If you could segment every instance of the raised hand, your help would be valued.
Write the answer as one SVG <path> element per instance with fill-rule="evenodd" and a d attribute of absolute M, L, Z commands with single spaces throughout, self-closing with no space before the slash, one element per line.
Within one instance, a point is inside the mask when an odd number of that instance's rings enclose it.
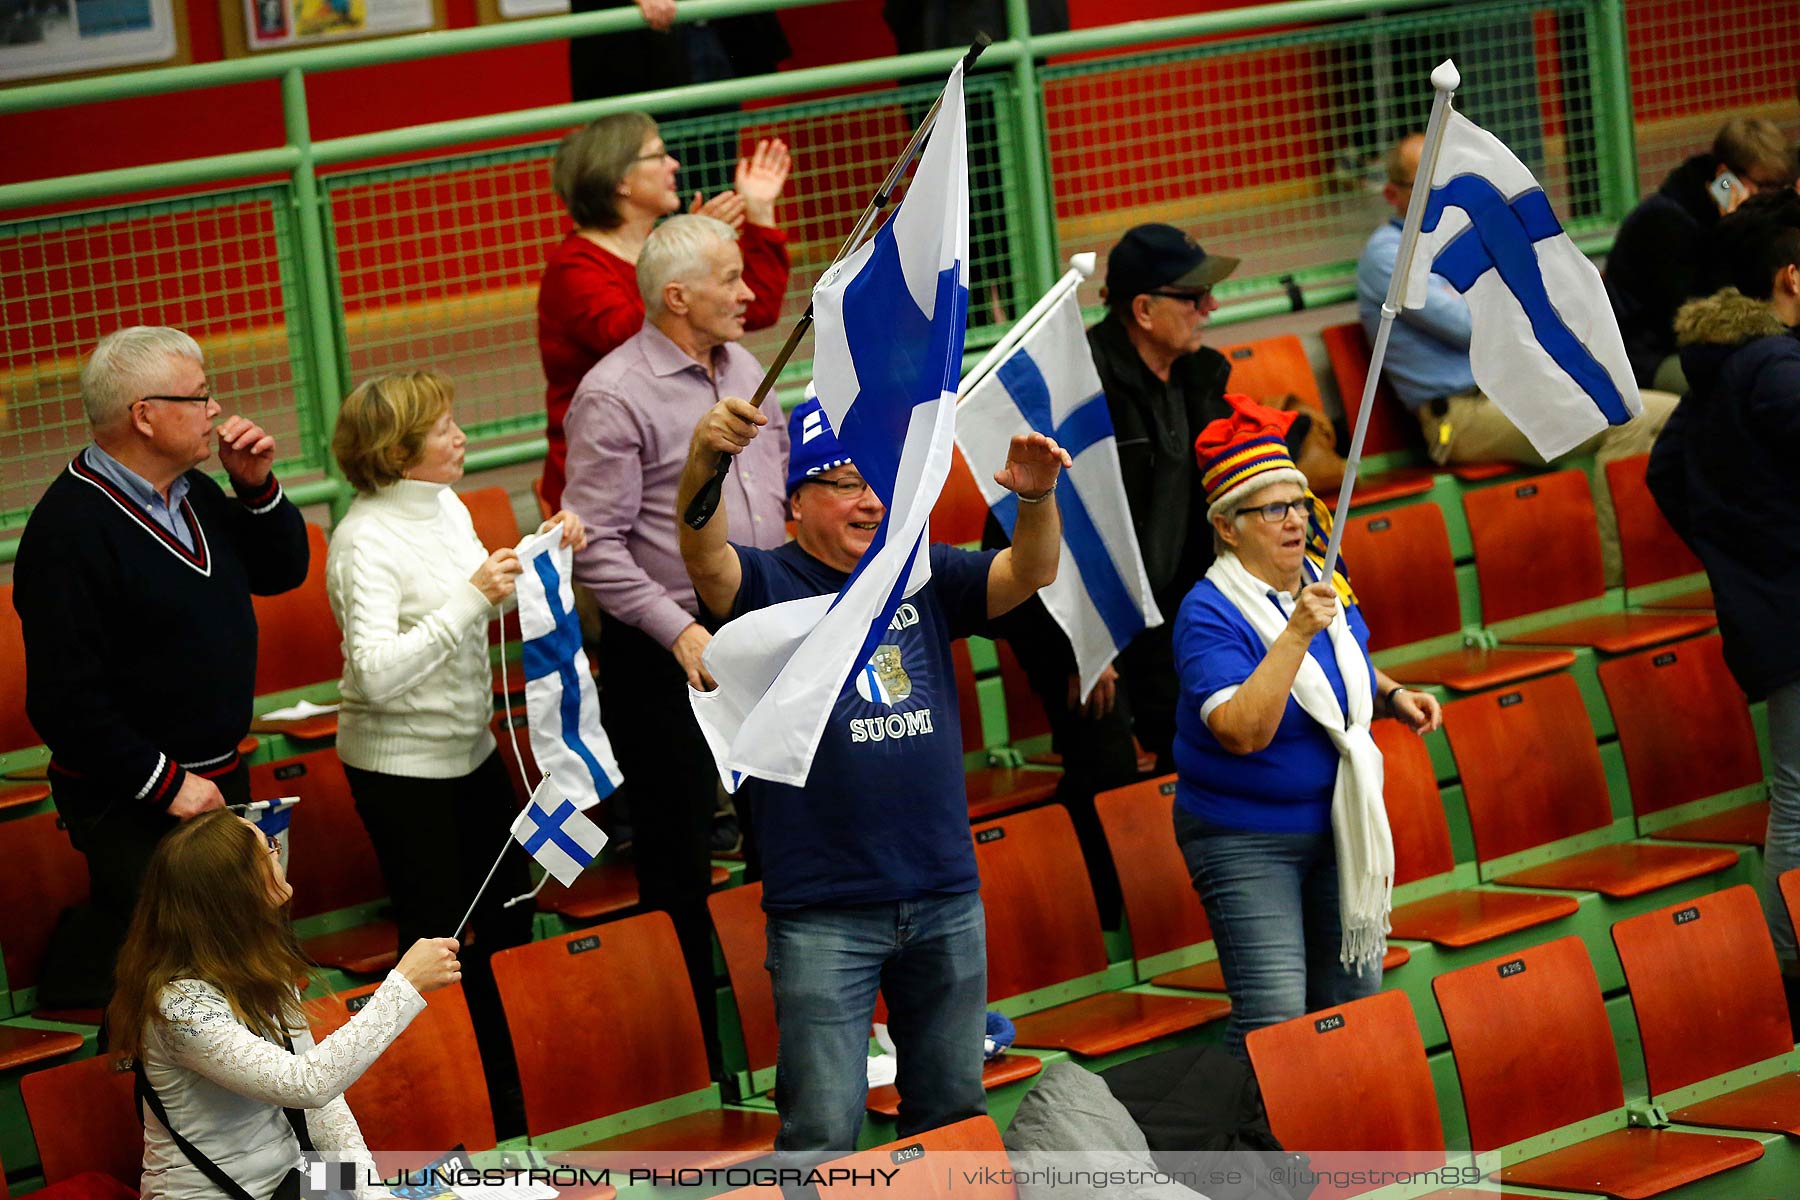
<path fill-rule="evenodd" d="M 233 415 L 225 420 L 215 431 L 218 439 L 220 464 L 235 483 L 252 487 L 262 486 L 271 472 L 275 458 L 275 440 L 253 422 L 239 415 Z"/>
<path fill-rule="evenodd" d="M 750 156 L 739 160 L 735 180 L 735 191 L 745 201 L 749 222 L 768 227 L 775 225 L 775 204 L 781 195 L 791 170 L 791 158 L 785 142 L 778 138 L 760 140 Z"/>
<path fill-rule="evenodd" d="M 730 225 L 735 229 L 740 229 L 746 218 L 746 201 L 736 192 L 727 190 L 708 200 L 703 200 L 702 194 L 697 191 L 689 205 L 689 213 L 714 217 Z"/>
<path fill-rule="evenodd" d="M 1060 470 L 1072 466 L 1071 457 L 1054 440 L 1043 434 L 1035 432 L 1027 435 L 1015 435 L 1010 441 L 1006 466 L 992 477 L 997 484 L 1018 494 L 1021 499 L 1029 502 L 1041 499 L 1055 487 Z"/>

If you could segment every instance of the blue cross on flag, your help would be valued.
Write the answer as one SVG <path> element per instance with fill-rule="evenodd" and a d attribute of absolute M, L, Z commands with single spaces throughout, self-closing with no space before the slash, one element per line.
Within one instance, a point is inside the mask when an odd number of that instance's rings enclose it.
<path fill-rule="evenodd" d="M 949 472 L 967 310 L 968 204 L 963 84 L 960 64 L 952 71 L 933 127 L 905 197 L 890 219 L 866 243 L 823 276 L 814 290 L 815 332 L 814 388 L 827 420 L 845 453 L 887 509 L 868 549 L 838 594 L 781 603 L 734 619 L 710 642 L 703 659 L 718 687 L 710 692 L 689 691 L 691 704 L 729 790 L 745 775 L 802 787 L 836 699 L 854 671 L 869 660 L 902 600 L 929 581 L 928 516 Z"/>
<path fill-rule="evenodd" d="M 1428 274 L 1439 274 L 1467 299 L 1471 315 L 1470 366 L 1477 384 L 1547 460 L 1566 453 L 1608 426 L 1625 423 L 1642 412 L 1642 403 L 1599 272 L 1562 229 L 1540 185 L 1502 142 L 1449 108 L 1403 301 L 1409 309 L 1424 305 Z"/>
<path fill-rule="evenodd" d="M 550 775 L 546 775 L 511 826 L 511 834 L 539 864 L 565 887 L 571 887 L 585 868 L 592 863 L 606 843 L 606 835 L 582 814 Z"/>
<path fill-rule="evenodd" d="M 252 822 L 265 837 L 274 839 L 278 847 L 280 863 L 285 871 L 289 863 L 289 833 L 293 806 L 300 802 L 296 795 L 269 800 L 253 801 L 241 806 L 232 806 L 247 819 Z"/>
<path fill-rule="evenodd" d="M 1075 656 L 1084 699 L 1114 656 L 1142 629 L 1162 623 L 1142 561 L 1123 485 L 1109 411 L 1083 330 L 1076 292 L 1071 287 L 1022 339 L 996 369 L 976 383 L 956 409 L 956 440 L 967 463 L 1004 463 L 1012 436 L 1037 430 L 1055 439 L 1070 454 L 1074 465 L 1062 475 L 1056 495 L 1062 523 L 1061 557 L 1056 581 L 1038 593 L 1048 611 L 1068 637 Z M 1018 498 L 981 469 L 971 473 L 1010 539 L 1018 514 Z"/>
<path fill-rule="evenodd" d="M 570 582 L 572 551 L 561 545 L 561 525 L 524 539 L 517 548 L 522 568 L 516 588 L 518 617 L 522 638 L 529 736 L 537 766 L 567 782 L 577 808 L 585 810 L 612 793 L 623 779 L 601 722 L 597 692 L 583 648 Z"/>

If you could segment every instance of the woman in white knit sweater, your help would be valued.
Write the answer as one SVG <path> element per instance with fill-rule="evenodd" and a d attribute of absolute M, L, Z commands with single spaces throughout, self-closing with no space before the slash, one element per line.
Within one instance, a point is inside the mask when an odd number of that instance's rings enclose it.
<path fill-rule="evenodd" d="M 487 628 L 496 607 L 511 601 L 520 564 L 512 547 L 488 553 L 477 538 L 468 511 L 450 486 L 462 477 L 466 439 L 452 416 L 453 387 L 441 374 L 421 372 L 375 378 L 358 387 L 342 402 L 332 452 L 358 495 L 332 534 L 327 563 L 327 594 L 343 635 L 344 666 L 337 746 L 357 806 L 385 875 L 402 946 L 420 936 L 463 935 L 453 928 L 505 843 L 517 806 L 490 727 L 492 700 Z M 488 962 L 493 952 L 528 940 L 533 909 L 502 904 L 530 887 L 525 855 L 508 854 L 469 923 L 472 934 L 463 953 L 466 994 L 502 1125 L 511 1114 L 504 1098 L 515 1091 L 511 1051 Z M 564 511 L 542 527 L 563 526 L 565 545 L 585 545 L 581 521 Z"/>

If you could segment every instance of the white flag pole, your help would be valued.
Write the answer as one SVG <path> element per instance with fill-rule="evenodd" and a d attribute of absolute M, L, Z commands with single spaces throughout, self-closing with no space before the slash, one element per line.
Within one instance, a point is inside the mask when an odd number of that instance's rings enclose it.
<path fill-rule="evenodd" d="M 486 876 L 464 915 L 455 928 L 452 936 L 460 939 L 461 933 L 468 922 L 486 889 L 515 839 L 509 827 L 505 843 Z M 545 773 L 545 780 L 549 780 L 549 775 Z"/>
<path fill-rule="evenodd" d="M 1449 58 L 1432 71 L 1430 78 L 1435 94 L 1420 159 L 1406 213 L 1397 257 L 1382 308 L 1361 402 L 1333 520 L 1322 578 L 1329 582 L 1336 567 L 1345 526 L 1344 520 L 1353 492 L 1367 430 L 1392 327 L 1411 268 L 1451 99 L 1460 82 L 1460 73 Z"/>
<path fill-rule="evenodd" d="M 1070 256 L 1071 267 L 1036 304 L 1030 308 L 962 379 L 956 391 L 959 404 L 988 373 L 1008 355 L 1065 296 L 1093 274 L 1096 266 L 1096 255 L 1090 252 Z"/>

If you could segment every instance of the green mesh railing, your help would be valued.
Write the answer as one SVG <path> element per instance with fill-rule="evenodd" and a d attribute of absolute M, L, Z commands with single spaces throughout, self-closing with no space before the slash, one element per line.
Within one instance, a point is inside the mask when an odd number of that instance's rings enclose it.
<path fill-rule="evenodd" d="M 0 531 L 18 529 L 45 483 L 86 437 L 74 377 L 98 336 L 131 320 L 191 329 L 207 348 L 217 387 L 280 437 L 291 490 L 305 498 L 342 500 L 325 451 L 338 400 L 351 382 L 385 370 L 431 365 L 456 377 L 480 468 L 541 455 L 541 377 L 536 356 L 535 289 L 544 256 L 567 227 L 548 186 L 548 154 L 563 129 L 633 105 L 659 114 L 667 139 L 688 162 L 682 185 L 722 185 L 730 155 L 769 135 L 792 144 L 798 167 L 780 211 L 796 267 L 785 310 L 793 316 L 957 54 L 910 55 L 311 143 L 305 79 L 326 71 L 623 29 L 638 22 L 634 10 L 619 10 L 0 91 L 3 112 L 279 78 L 288 133 L 285 146 L 146 168 L 0 186 L 0 371 Z M 1347 298 L 1350 269 L 1366 235 L 1387 213 L 1379 195 L 1379 157 L 1397 134 L 1421 124 L 1431 98 L 1424 76 L 1441 57 L 1455 56 L 1465 75 L 1458 107 L 1507 141 L 1536 170 L 1577 239 L 1598 251 L 1630 205 L 1734 112 L 1767 114 L 1800 137 L 1800 27 L 1792 0 L 1470 0 L 1306 0 L 1038 36 L 1025 29 L 1025 0 L 1007 0 L 1013 36 L 991 47 L 971 84 L 972 348 L 987 344 L 1077 250 L 1104 251 L 1127 225 L 1166 219 L 1246 261 L 1224 294 L 1221 323 Z M 683 21 L 830 0 L 683 0 Z M 765 360 L 786 330 L 779 326 L 746 342 Z M 134 193 L 152 184 L 203 194 L 142 200 Z M 805 378 L 811 346 L 803 345 L 786 382 Z M 98 205 L 77 215 L 38 215 L 74 203 Z"/>

